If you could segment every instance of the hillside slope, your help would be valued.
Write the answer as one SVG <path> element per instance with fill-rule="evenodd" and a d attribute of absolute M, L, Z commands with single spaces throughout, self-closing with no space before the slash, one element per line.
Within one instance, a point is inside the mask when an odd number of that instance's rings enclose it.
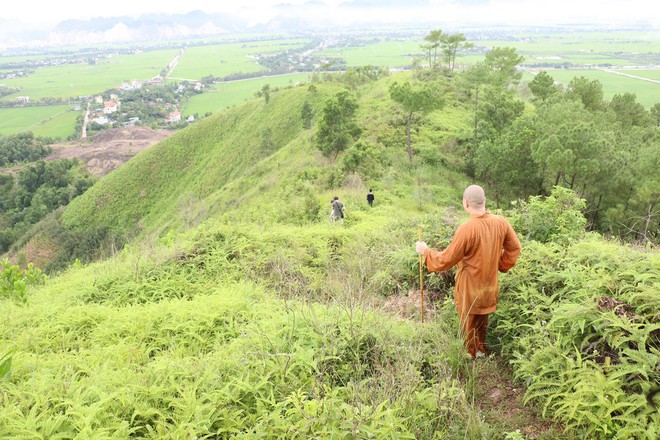
<path fill-rule="evenodd" d="M 68 208 L 63 217 L 66 224 L 73 227 L 104 224 L 118 231 L 130 230 L 139 222 L 150 230 L 152 226 L 164 227 L 169 224 L 182 224 L 185 204 L 190 199 L 203 200 L 229 182 L 249 172 L 252 166 L 301 134 L 302 128 L 298 107 L 301 97 L 307 93 L 304 88 L 289 90 L 287 96 L 280 98 L 276 96 L 266 105 L 261 101 L 254 101 L 246 105 L 201 121 L 194 126 L 183 130 L 132 160 L 102 181 L 83 197 L 79 198 Z M 262 137 L 269 134 L 269 142 L 262 142 Z"/>

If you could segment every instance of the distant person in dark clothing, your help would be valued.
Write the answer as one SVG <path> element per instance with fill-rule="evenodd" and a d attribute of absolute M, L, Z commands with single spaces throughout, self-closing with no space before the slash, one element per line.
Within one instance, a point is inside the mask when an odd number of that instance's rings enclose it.
<path fill-rule="evenodd" d="M 370 206 L 373 206 L 373 204 L 375 197 L 372 189 L 369 189 L 369 192 L 367 196 L 367 201 Z"/>

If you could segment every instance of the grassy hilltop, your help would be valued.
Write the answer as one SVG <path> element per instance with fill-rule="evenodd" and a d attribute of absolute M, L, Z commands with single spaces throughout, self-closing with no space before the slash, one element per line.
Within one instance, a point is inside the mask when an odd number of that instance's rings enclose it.
<path fill-rule="evenodd" d="M 167 227 L 179 229 L 194 217 L 205 217 L 196 211 L 205 210 L 205 216 L 237 217 L 244 221 L 299 223 L 303 220 L 321 220 L 313 213 L 300 213 L 299 199 L 314 200 L 319 206 L 326 205 L 344 176 L 332 176 L 341 171 L 341 160 L 336 164 L 322 156 L 312 144 L 312 131 L 304 129 L 300 115 L 303 104 L 308 100 L 317 116 L 325 99 L 341 89 L 340 84 L 321 84 L 314 93 L 302 86 L 273 94 L 267 105 L 261 99 L 200 122 L 194 127 L 183 130 L 109 176 L 69 207 L 64 215 L 64 223 L 76 227 L 88 227 L 101 224 L 122 232 L 134 230 L 138 222 L 144 230 L 160 232 Z M 416 177 L 424 177 L 422 186 L 433 183 L 435 189 L 451 195 L 446 201 L 453 200 L 465 181 L 458 174 L 452 175 L 451 185 L 440 185 L 424 170 L 413 172 L 397 166 L 405 163 L 404 145 L 399 149 L 389 149 L 385 162 L 394 162 L 380 179 L 390 184 L 379 184 L 379 199 L 390 200 L 403 194 Z M 394 107 L 387 94 L 388 80 L 365 89 L 360 118 L 364 120 L 367 128 L 364 137 L 375 141 L 381 133 L 379 128 L 388 122 Z M 437 125 L 425 130 L 423 137 L 434 136 L 434 142 L 455 138 L 461 131 L 469 129 L 469 118 L 465 109 L 445 109 Z M 365 181 L 356 175 L 359 182 L 342 190 L 342 198 L 349 198 L 349 210 L 363 209 L 365 186 L 375 179 Z"/>
<path fill-rule="evenodd" d="M 389 97 L 390 84 L 411 78 L 401 73 L 355 88 L 362 147 L 352 146 L 335 159 L 324 157 L 314 146 L 313 136 L 327 100 L 346 87 L 337 81 L 281 90 L 211 117 L 182 130 L 113 172 L 41 225 L 26 240 L 25 254 L 32 247 L 46 248 L 59 273 L 44 281 L 37 270 L 27 268 L 24 281 L 7 262 L 0 304 L 0 438 L 511 438 L 654 438 L 660 425 L 657 411 L 646 400 L 659 377 L 660 259 L 655 251 L 609 243 L 596 234 L 585 234 L 580 200 L 569 190 L 556 189 L 547 199 L 533 198 L 506 212 L 522 238 L 524 251 L 517 269 L 502 277 L 501 304 L 491 323 L 490 342 L 499 356 L 475 363 L 465 358 L 451 299 L 453 283 L 451 275 L 425 274 L 427 322 L 419 323 L 417 257 L 412 248 L 420 224 L 430 245 L 445 246 L 463 217 L 459 200 L 465 183 L 465 143 L 473 123 L 472 104 L 449 87 L 445 106 L 413 120 L 414 163 L 409 165 L 405 145 L 406 116 Z M 344 223 L 329 223 L 330 198 L 336 194 L 348 206 Z M 311 129 L 304 129 L 300 111 L 307 101 L 315 114 Z M 364 200 L 369 187 L 374 189 L 377 201 L 372 209 Z M 100 255 L 110 257 L 101 262 L 87 262 Z M 81 259 L 65 268 L 69 256 Z"/>

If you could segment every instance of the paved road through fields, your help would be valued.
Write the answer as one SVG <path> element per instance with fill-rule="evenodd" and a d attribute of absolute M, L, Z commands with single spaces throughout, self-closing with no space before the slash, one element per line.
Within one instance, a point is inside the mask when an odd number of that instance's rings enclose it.
<path fill-rule="evenodd" d="M 629 77 L 635 79 L 646 81 L 658 84 L 660 84 L 660 80 L 656 80 L 648 78 L 641 77 L 629 74 L 614 70 L 606 69 L 597 69 L 600 70 L 610 73 L 624 76 Z"/>

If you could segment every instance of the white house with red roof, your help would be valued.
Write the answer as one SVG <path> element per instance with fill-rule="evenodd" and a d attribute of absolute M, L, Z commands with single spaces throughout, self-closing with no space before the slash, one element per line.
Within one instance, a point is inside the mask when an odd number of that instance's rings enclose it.
<path fill-rule="evenodd" d="M 109 101 L 108 102 L 104 102 L 104 107 L 103 111 L 105 114 L 109 114 L 114 113 L 118 111 L 118 106 L 119 106 L 117 102 Z"/>

